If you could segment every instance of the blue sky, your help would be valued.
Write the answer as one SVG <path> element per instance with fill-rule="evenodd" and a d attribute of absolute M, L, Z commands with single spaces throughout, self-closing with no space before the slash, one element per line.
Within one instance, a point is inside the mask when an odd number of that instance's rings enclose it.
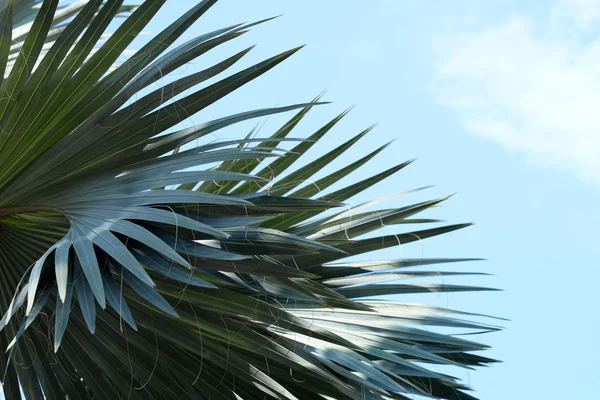
<path fill-rule="evenodd" d="M 418 158 L 409 168 L 350 202 L 354 203 L 431 184 L 437 185 L 427 191 L 391 202 L 395 205 L 458 193 L 442 207 L 428 215 L 452 222 L 476 222 L 471 228 L 395 250 L 373 254 L 372 258 L 436 256 L 488 258 L 487 262 L 455 267 L 492 273 L 492 277 L 452 280 L 503 288 L 503 292 L 427 296 L 428 303 L 509 318 L 506 331 L 479 338 L 494 347 L 487 355 L 505 363 L 461 375 L 481 399 L 589 398 L 597 391 L 600 326 L 597 315 L 600 248 L 597 242 L 600 223 L 600 113 L 595 109 L 600 101 L 600 0 L 510 1 L 431 1 L 403 0 L 339 1 L 222 0 L 186 34 L 186 38 L 232 24 L 282 14 L 281 18 L 258 27 L 234 42 L 190 65 L 190 69 L 202 68 L 249 45 L 259 45 L 240 63 L 240 68 L 301 44 L 308 45 L 277 68 L 191 119 L 192 124 L 251 109 L 309 101 L 324 89 L 331 104 L 314 111 L 299 132 L 309 134 L 345 107 L 356 107 L 318 147 L 312 158 L 377 121 L 379 125 L 368 138 L 338 161 L 341 165 L 394 138 L 398 138 L 381 156 L 350 179 L 361 179 L 403 160 Z M 147 31 L 155 33 L 194 4 L 193 0 L 170 0 Z M 247 132 L 242 126 L 219 133 L 220 139 L 239 137 Z M 284 119 L 268 118 L 262 131 L 267 136 Z"/>
<path fill-rule="evenodd" d="M 475 227 L 382 254 L 372 254 L 373 258 L 396 256 L 476 256 L 489 260 L 460 268 L 489 272 L 496 276 L 467 281 L 502 288 L 504 292 L 428 296 L 429 303 L 510 318 L 505 331 L 480 338 L 494 348 L 489 354 L 505 363 L 462 375 L 482 399 L 588 398 L 597 391 L 599 350 L 593 344 L 600 335 L 600 326 L 594 304 L 598 304 L 595 286 L 600 277 L 598 236 L 600 193 L 600 125 L 595 108 L 600 93 L 598 24 L 600 20 L 600 1 L 461 1 L 432 2 L 400 0 L 360 1 L 258 1 L 222 0 L 191 30 L 190 35 L 235 23 L 283 14 L 281 18 L 254 29 L 224 51 L 214 53 L 215 61 L 243 46 L 258 44 L 242 63 L 243 67 L 296 45 L 308 45 L 274 70 L 193 118 L 194 123 L 250 109 L 307 101 L 326 88 L 325 98 L 335 103 L 315 111 L 300 131 L 306 134 L 349 105 L 356 107 L 318 148 L 327 149 L 375 122 L 380 123 L 370 136 L 340 161 L 351 160 L 395 137 L 397 141 L 378 159 L 350 179 L 365 177 L 399 161 L 417 157 L 416 163 L 352 203 L 434 183 L 427 193 L 396 200 L 392 204 L 457 193 L 444 207 L 429 214 L 453 222 L 475 221 Z M 172 0 L 162 14 L 165 21 L 192 5 L 192 1 Z M 270 117 L 262 131 L 269 135 L 282 120 Z M 219 137 L 239 137 L 245 129 L 222 132 Z"/>

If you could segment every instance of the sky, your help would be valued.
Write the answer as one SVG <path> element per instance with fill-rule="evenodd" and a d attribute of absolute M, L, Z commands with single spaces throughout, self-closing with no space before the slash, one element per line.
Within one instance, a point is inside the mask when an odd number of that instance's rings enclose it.
<path fill-rule="evenodd" d="M 367 138 L 337 161 L 338 166 L 356 159 L 389 140 L 397 139 L 382 155 L 344 182 L 354 181 L 372 175 L 403 160 L 418 158 L 414 164 L 366 193 L 348 201 L 352 204 L 421 186 L 436 185 L 429 190 L 393 200 L 388 206 L 397 206 L 456 193 L 444 206 L 427 214 L 453 223 L 476 222 L 473 227 L 409 246 L 373 253 L 370 258 L 411 257 L 481 257 L 488 260 L 450 268 L 487 272 L 494 276 L 445 281 L 487 285 L 504 291 L 417 297 L 419 301 L 507 318 L 505 331 L 478 337 L 494 348 L 485 354 L 504 363 L 458 375 L 475 388 L 475 395 L 484 400 L 590 398 L 597 392 L 600 326 L 596 282 L 600 281 L 598 231 L 600 224 L 600 115 L 595 109 L 600 102 L 600 0 L 463 1 L 371 0 L 286 1 L 274 0 L 222 0 L 188 31 L 182 40 L 236 23 L 284 14 L 185 68 L 202 69 L 248 46 L 257 45 L 240 63 L 239 69 L 300 44 L 307 46 L 270 72 L 190 119 L 189 125 L 252 109 L 306 102 L 326 89 L 324 99 L 334 103 L 314 110 L 298 132 L 307 135 L 350 105 L 355 108 L 318 146 L 306 162 L 376 122 L 378 126 Z M 155 33 L 194 4 L 193 0 L 170 0 L 146 30 Z M 284 119 L 275 116 L 266 120 L 260 132 L 269 136 Z M 248 131 L 239 126 L 217 134 L 218 139 L 239 138 Z"/>
<path fill-rule="evenodd" d="M 428 214 L 452 223 L 475 222 L 473 227 L 426 241 L 374 254 L 370 258 L 411 257 L 483 257 L 488 261 L 451 268 L 487 272 L 492 277 L 447 279 L 450 283 L 464 282 L 502 288 L 503 292 L 432 295 L 415 300 L 508 318 L 503 332 L 478 337 L 494 348 L 486 354 L 504 363 L 458 375 L 475 388 L 477 397 L 488 400 L 525 399 L 592 398 L 597 391 L 599 350 L 594 344 L 600 335 L 596 284 L 600 278 L 598 237 L 600 194 L 600 114 L 595 109 L 600 101 L 600 0 L 512 1 L 431 1 L 413 0 L 330 1 L 222 0 L 190 30 L 188 37 L 235 23 L 284 14 L 276 20 L 253 29 L 225 50 L 216 50 L 214 61 L 246 46 L 257 44 L 239 68 L 301 44 L 307 46 L 278 67 L 192 119 L 192 124 L 251 109 L 306 102 L 325 89 L 324 99 L 334 103 L 314 110 L 299 131 L 307 135 L 349 105 L 355 108 L 318 147 L 313 158 L 375 122 L 379 124 L 370 135 L 340 159 L 339 166 L 394 138 L 391 147 L 345 182 L 361 179 L 403 160 L 418 158 L 410 167 L 348 203 L 352 204 L 421 186 L 436 185 L 429 190 L 394 200 L 385 206 L 400 206 L 421 200 L 456 193 L 443 207 Z M 155 31 L 195 2 L 172 0 L 148 31 Z M 284 119 L 268 118 L 260 133 L 271 134 Z M 218 134 L 219 139 L 239 137 L 247 131 L 240 127 Z M 189 68 L 210 65 L 210 57 Z"/>

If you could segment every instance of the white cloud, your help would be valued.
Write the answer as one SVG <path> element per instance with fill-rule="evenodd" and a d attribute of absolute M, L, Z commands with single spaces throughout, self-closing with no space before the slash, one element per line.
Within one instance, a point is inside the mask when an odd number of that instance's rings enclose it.
<path fill-rule="evenodd" d="M 547 21 L 543 24 L 521 17 L 513 17 L 503 24 L 485 29 L 479 32 L 460 35 L 449 40 L 442 54 L 433 88 L 438 101 L 456 110 L 463 124 L 469 131 L 501 143 L 510 150 L 523 152 L 536 163 L 572 171 L 586 181 L 600 184 L 600 40 L 580 40 L 577 35 L 560 35 L 560 28 L 572 32 L 573 26 L 556 25 Z M 586 7 L 597 11 L 594 18 L 600 18 L 600 0 L 562 0 L 559 7 Z M 583 23 L 575 17 L 580 12 L 574 9 L 572 24 Z"/>

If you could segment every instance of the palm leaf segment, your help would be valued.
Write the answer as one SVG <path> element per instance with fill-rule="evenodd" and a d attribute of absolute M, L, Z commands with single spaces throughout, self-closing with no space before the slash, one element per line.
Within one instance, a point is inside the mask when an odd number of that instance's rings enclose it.
<path fill-rule="evenodd" d="M 134 9 L 124 8 L 121 1 L 88 0 L 61 6 L 57 0 L 42 1 L 1 1 L 0 64 L 4 69 L 0 100 L 0 307 L 5 313 L 0 323 L 0 346 L 9 350 L 0 360 L 4 393 L 9 399 L 24 398 L 166 398 L 171 399 L 342 398 L 403 399 L 416 394 L 449 399 L 472 399 L 458 379 L 427 368 L 428 363 L 468 368 L 494 361 L 472 353 L 487 346 L 430 330 L 426 326 L 484 330 L 496 329 L 463 319 L 459 312 L 378 298 L 382 295 L 439 291 L 482 290 L 476 287 L 381 282 L 386 279 L 429 276 L 431 272 L 410 267 L 459 261 L 455 259 L 343 261 L 348 257 L 453 231 L 467 225 L 455 225 L 359 239 L 383 226 L 436 221 L 411 217 L 440 203 L 442 199 L 374 212 L 365 211 L 370 202 L 350 209 L 334 207 L 405 167 L 407 162 L 324 196 L 322 192 L 377 155 L 385 146 L 309 185 L 301 185 L 367 134 L 369 128 L 303 168 L 294 164 L 346 114 L 339 116 L 305 140 L 293 139 L 289 134 L 317 102 L 244 112 L 173 132 L 170 128 L 271 69 L 298 50 L 288 51 L 223 78 L 216 78 L 246 54 L 249 48 L 203 70 L 150 91 L 159 78 L 216 47 L 245 33 L 251 25 L 236 25 L 199 36 L 174 49 L 170 45 L 216 2 L 202 1 L 118 66 L 114 64 L 165 1 L 147 0 Z M 298 114 L 269 138 L 183 146 L 236 122 L 296 109 Z M 103 33 L 117 15 L 131 13 L 110 36 Z M 297 142 L 290 153 L 276 147 L 283 141 Z M 216 82 L 197 90 L 197 85 L 213 77 Z"/>

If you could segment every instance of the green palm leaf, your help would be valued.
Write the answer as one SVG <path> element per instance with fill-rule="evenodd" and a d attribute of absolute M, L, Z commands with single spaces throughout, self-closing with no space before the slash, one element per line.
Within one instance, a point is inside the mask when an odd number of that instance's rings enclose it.
<path fill-rule="evenodd" d="M 323 104 L 319 96 L 311 102 L 253 110 L 219 118 L 177 132 L 169 129 L 275 67 L 299 50 L 295 48 L 227 76 L 227 70 L 246 55 L 248 48 L 198 72 L 149 90 L 161 77 L 268 20 L 231 26 L 199 36 L 175 48 L 170 46 L 217 2 L 202 0 L 121 64 L 114 64 L 166 1 L 148 0 L 137 6 L 123 6 L 122 1 L 0 0 L 0 188 L 0 347 L 9 351 L 0 358 L 3 390 L 8 399 L 77 398 L 235 399 L 410 398 L 413 394 L 448 399 L 470 399 L 469 388 L 452 376 L 432 370 L 429 365 L 470 368 L 495 362 L 475 353 L 488 347 L 439 330 L 487 332 L 499 329 L 474 320 L 480 316 L 400 301 L 408 293 L 478 291 L 486 288 L 441 283 L 397 282 L 401 279 L 470 274 L 461 270 L 433 272 L 422 267 L 470 259 L 408 259 L 361 261 L 349 257 L 454 231 L 470 224 L 458 224 L 408 231 L 402 226 L 439 222 L 420 215 L 448 198 L 368 212 L 382 199 L 353 207 L 338 208 L 345 202 L 411 164 L 411 160 L 327 194 L 327 190 L 377 156 L 389 143 L 347 165 L 319 177 L 318 173 L 372 132 L 369 127 L 305 166 L 298 161 L 349 112 L 345 111 L 311 135 L 294 134 L 310 109 Z M 297 113 L 270 137 L 256 138 L 253 133 L 237 141 L 191 144 L 212 132 L 248 120 L 293 111 Z M 109 36 L 106 30 L 117 16 L 127 16 Z M 395 295 L 394 301 L 381 297 Z"/>

